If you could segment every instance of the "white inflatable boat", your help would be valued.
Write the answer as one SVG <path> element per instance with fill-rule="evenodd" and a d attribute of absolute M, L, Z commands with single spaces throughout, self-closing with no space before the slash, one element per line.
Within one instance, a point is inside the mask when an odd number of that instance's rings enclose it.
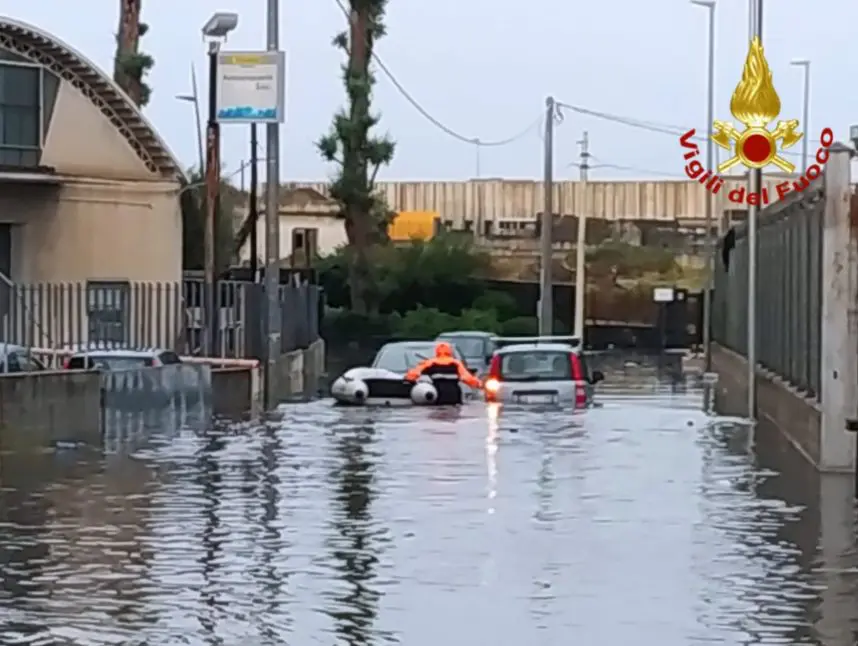
<path fill-rule="evenodd" d="M 402 374 L 379 368 L 352 368 L 332 383 L 331 394 L 338 404 L 357 406 L 390 406 L 433 405 L 437 399 L 437 390 L 427 377 L 423 377 L 415 383 L 406 382 Z"/>

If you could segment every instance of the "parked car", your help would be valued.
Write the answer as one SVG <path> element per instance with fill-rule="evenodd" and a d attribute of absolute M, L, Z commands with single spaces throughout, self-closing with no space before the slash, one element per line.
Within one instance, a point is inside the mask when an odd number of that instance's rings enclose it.
<path fill-rule="evenodd" d="M 512 343 L 497 350 L 491 359 L 485 387 L 487 401 L 518 404 L 553 404 L 569 406 L 579 410 L 593 405 L 594 386 L 606 378 L 600 370 L 590 371 L 585 355 L 581 350 L 580 343 L 572 337 L 534 337 L 517 339 L 496 339 L 500 343 Z"/>
<path fill-rule="evenodd" d="M 118 349 L 106 349 L 80 350 L 69 356 L 64 363 L 64 368 L 72 370 L 87 370 L 118 371 L 183 363 L 181 359 L 176 352 L 170 350 L 153 348 L 149 349 Z"/>
<path fill-rule="evenodd" d="M 4 343 L 0 343 L 0 370 L 3 374 L 43 371 L 46 367 L 43 362 L 33 356 L 29 348 L 20 345 Z"/>

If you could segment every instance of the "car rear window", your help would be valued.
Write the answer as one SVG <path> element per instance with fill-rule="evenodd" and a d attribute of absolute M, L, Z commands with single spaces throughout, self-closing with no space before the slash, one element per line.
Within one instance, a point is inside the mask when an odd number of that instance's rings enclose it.
<path fill-rule="evenodd" d="M 527 352 L 516 352 L 502 355 L 501 362 L 501 375 L 503 379 L 511 381 L 521 380 L 528 381 L 571 380 L 573 376 L 570 353 L 563 351 L 551 351 L 536 350 Z"/>
<path fill-rule="evenodd" d="M 152 364 L 152 359 L 148 357 L 121 357 L 111 356 L 109 357 L 91 357 L 91 360 L 97 368 L 113 371 L 130 370 L 151 366 Z"/>

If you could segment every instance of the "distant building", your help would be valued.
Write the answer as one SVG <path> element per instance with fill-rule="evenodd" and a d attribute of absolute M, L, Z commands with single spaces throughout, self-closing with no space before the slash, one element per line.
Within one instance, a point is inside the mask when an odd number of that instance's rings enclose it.
<path fill-rule="evenodd" d="M 180 164 L 136 106 L 109 77 L 68 44 L 34 26 L 0 16 L 0 272 L 17 282 L 106 281 L 120 285 L 128 281 L 181 281 L 182 232 L 179 192 L 184 180 Z"/>
<path fill-rule="evenodd" d="M 538 215 L 544 208 L 543 181 L 488 178 L 459 181 L 403 181 L 377 182 L 377 188 L 385 197 L 390 208 L 398 212 L 434 212 L 438 214 L 444 227 L 448 229 L 470 231 L 481 237 L 492 236 L 516 237 L 534 231 Z M 594 180 L 587 183 L 571 180 L 557 180 L 554 185 L 553 203 L 555 215 L 572 216 L 586 211 L 587 217 L 616 223 L 629 222 L 638 225 L 696 229 L 704 225 L 707 192 L 699 183 L 682 179 L 653 181 L 610 181 Z M 722 215 L 737 219 L 744 219 L 748 207 L 728 202 L 727 193 L 732 189 L 746 184 L 746 179 L 738 176 L 728 178 L 725 186 L 716 197 L 713 210 L 717 222 Z M 328 188 L 325 183 L 293 183 L 290 188 L 308 188 L 325 195 Z M 782 174 L 766 175 L 765 183 L 772 195 L 776 193 L 774 186 L 786 180 Z"/>

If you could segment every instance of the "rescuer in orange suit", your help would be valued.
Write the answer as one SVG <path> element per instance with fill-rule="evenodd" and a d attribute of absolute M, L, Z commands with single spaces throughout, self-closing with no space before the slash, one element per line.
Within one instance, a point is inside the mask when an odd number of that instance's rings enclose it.
<path fill-rule="evenodd" d="M 465 365 L 455 357 L 451 345 L 445 342 L 439 342 L 435 348 L 435 356 L 425 360 L 406 373 L 405 380 L 412 382 L 417 381 L 423 374 L 431 379 L 438 393 L 437 404 L 442 405 L 457 405 L 462 403 L 462 393 L 460 381 L 475 389 L 482 389 L 482 382 L 469 372 Z"/>

